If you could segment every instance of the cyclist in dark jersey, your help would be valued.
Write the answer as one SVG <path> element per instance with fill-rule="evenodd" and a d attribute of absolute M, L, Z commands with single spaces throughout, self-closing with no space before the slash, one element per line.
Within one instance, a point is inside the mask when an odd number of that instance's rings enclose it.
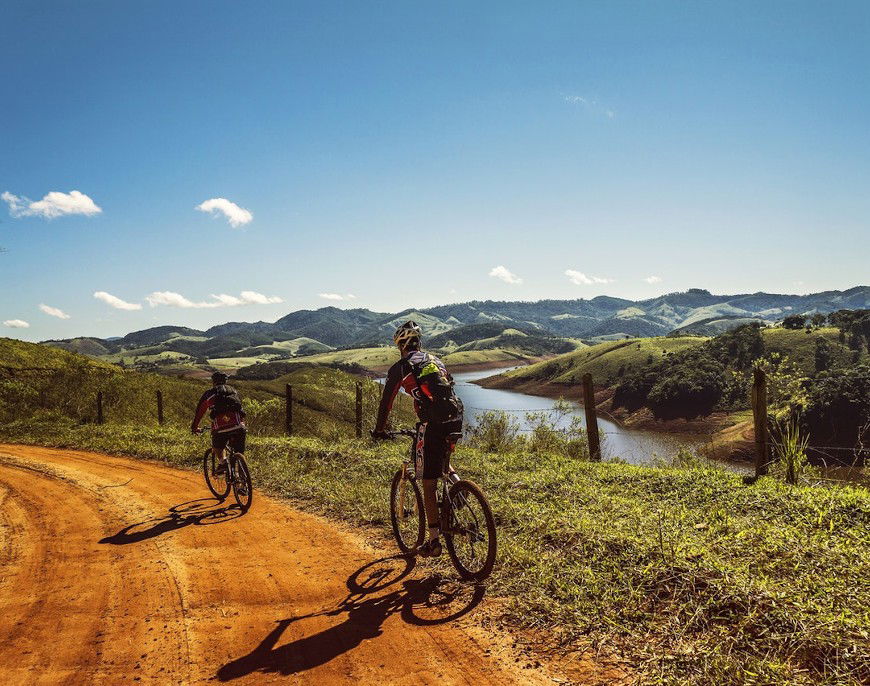
<path fill-rule="evenodd" d="M 419 551 L 421 556 L 428 557 L 441 555 L 439 514 L 436 497 L 436 481 L 449 466 L 449 460 L 462 431 L 462 404 L 453 392 L 453 381 L 442 361 L 430 353 L 421 350 L 421 329 L 414 321 L 408 321 L 396 330 L 394 339 L 402 358 L 389 369 L 384 387 L 373 438 L 385 438 L 387 420 L 394 400 L 400 389 L 412 396 L 419 421 L 417 429 L 423 431 L 424 448 L 422 481 L 425 507 L 429 530 L 428 540 Z"/>
<path fill-rule="evenodd" d="M 218 465 L 215 470 L 215 474 L 222 474 L 226 468 L 226 460 L 223 452 L 228 444 L 237 452 L 242 454 L 245 450 L 246 434 L 245 416 L 237 391 L 231 386 L 227 385 L 228 376 L 220 372 L 214 372 L 211 378 L 214 387 L 206 391 L 200 398 L 191 427 L 191 432 L 197 434 L 201 432 L 199 425 L 206 412 L 210 412 L 212 447 L 218 460 Z"/>

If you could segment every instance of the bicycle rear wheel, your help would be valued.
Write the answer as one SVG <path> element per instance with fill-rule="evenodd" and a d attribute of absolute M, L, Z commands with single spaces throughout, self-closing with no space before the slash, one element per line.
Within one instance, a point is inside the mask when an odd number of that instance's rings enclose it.
<path fill-rule="evenodd" d="M 253 494 L 252 483 L 249 470 L 243 455 L 241 454 L 236 454 L 230 458 L 234 462 L 232 484 L 234 496 L 236 501 L 243 512 L 247 511 L 251 506 Z"/>
<path fill-rule="evenodd" d="M 218 461 L 212 449 L 210 448 L 205 451 L 203 458 L 203 471 L 206 484 L 209 489 L 215 498 L 222 501 L 228 496 L 231 485 L 227 480 L 226 473 L 218 475 L 214 474 Z"/>
<path fill-rule="evenodd" d="M 425 531 L 425 525 L 422 494 L 415 479 L 403 479 L 402 471 L 398 470 L 395 475 L 392 482 L 390 496 L 390 510 L 393 533 L 399 548 L 405 554 L 410 554 L 424 543 Z"/>
<path fill-rule="evenodd" d="M 479 581 L 489 576 L 493 568 L 497 551 L 495 522 L 489 505 L 481 489 L 471 481 L 461 479 L 449 489 L 448 495 L 451 505 L 451 530 L 443 532 L 448 553 L 459 574 L 465 579 Z"/>

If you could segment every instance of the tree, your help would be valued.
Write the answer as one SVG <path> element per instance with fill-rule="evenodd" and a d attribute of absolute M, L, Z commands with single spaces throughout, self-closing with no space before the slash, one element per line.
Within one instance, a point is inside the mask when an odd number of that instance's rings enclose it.
<path fill-rule="evenodd" d="M 815 342 L 815 371 L 818 373 L 829 369 L 833 360 L 833 356 L 831 346 L 828 340 L 822 336 L 818 336 Z"/>
<path fill-rule="evenodd" d="M 810 434 L 812 445 L 852 448 L 870 443 L 870 366 L 864 364 L 829 372 L 813 382 L 809 389 L 807 409 L 804 415 L 804 422 Z M 867 454 L 855 456 L 866 460 Z M 841 451 L 842 458 L 850 455 L 847 451 L 843 456 Z"/>
<path fill-rule="evenodd" d="M 799 329 L 804 328 L 807 319 L 805 315 L 796 314 L 788 316 L 784 319 L 782 324 L 784 328 L 789 329 Z"/>
<path fill-rule="evenodd" d="M 811 321 L 813 326 L 817 328 L 823 326 L 827 319 L 827 317 L 825 314 L 817 312 L 811 316 Z"/>

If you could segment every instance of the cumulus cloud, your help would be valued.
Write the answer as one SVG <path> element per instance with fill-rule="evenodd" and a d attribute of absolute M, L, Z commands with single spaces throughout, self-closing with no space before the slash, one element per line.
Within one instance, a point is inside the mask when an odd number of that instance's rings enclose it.
<path fill-rule="evenodd" d="M 46 314 L 61 319 L 70 319 L 70 315 L 67 314 L 58 308 L 52 307 L 48 305 L 44 304 L 40 304 L 39 309 Z"/>
<path fill-rule="evenodd" d="M 488 275 L 499 279 L 509 284 L 514 284 L 518 285 L 523 283 L 523 279 L 514 274 L 501 264 L 491 269 Z"/>
<path fill-rule="evenodd" d="M 336 293 L 319 293 L 318 296 L 323 299 L 335 301 L 342 301 L 346 298 L 340 294 Z"/>
<path fill-rule="evenodd" d="M 223 294 L 213 294 L 209 297 L 214 299 L 210 301 L 192 301 L 179 293 L 168 291 L 153 292 L 145 298 L 151 307 L 156 307 L 162 305 L 188 309 L 192 308 L 196 309 L 207 308 L 232 307 L 257 304 L 273 304 L 283 302 L 282 298 L 275 296 L 268 296 L 252 291 L 244 291 L 238 296 Z"/>
<path fill-rule="evenodd" d="M 30 216 L 38 216 L 48 219 L 52 219 L 60 216 L 77 214 L 91 216 L 101 213 L 102 209 L 88 196 L 75 189 L 67 193 L 56 191 L 49 192 L 40 201 L 34 201 L 22 196 L 17 196 L 7 191 L 0 194 L 0 198 L 9 205 L 9 214 L 14 218 Z"/>
<path fill-rule="evenodd" d="M 127 302 L 109 293 L 102 291 L 98 291 L 93 294 L 93 297 L 104 302 L 112 307 L 117 309 L 130 311 L 135 310 L 142 310 L 142 304 Z"/>
<path fill-rule="evenodd" d="M 3 322 L 4 326 L 11 328 L 28 328 L 31 326 L 28 322 L 18 319 L 10 319 Z"/>
<path fill-rule="evenodd" d="M 224 198 L 212 198 L 198 205 L 195 209 L 204 212 L 215 214 L 219 212 L 225 216 L 231 226 L 235 228 L 246 225 L 252 221 L 253 217 L 251 212 Z"/>
<path fill-rule="evenodd" d="M 615 281 L 614 279 L 596 276 L 588 276 L 585 274 L 576 270 L 569 269 L 565 271 L 565 273 L 569 280 L 576 285 L 586 285 L 611 283 Z"/>
<path fill-rule="evenodd" d="M 662 282 L 662 278 L 658 276 L 652 275 L 643 279 L 646 283 L 650 284 L 654 284 Z"/>

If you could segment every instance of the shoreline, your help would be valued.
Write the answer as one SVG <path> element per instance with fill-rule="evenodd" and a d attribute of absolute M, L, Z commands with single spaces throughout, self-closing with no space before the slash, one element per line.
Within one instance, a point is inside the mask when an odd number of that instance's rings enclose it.
<path fill-rule="evenodd" d="M 630 413 L 623 408 L 612 409 L 613 388 L 595 388 L 594 395 L 597 414 L 625 429 L 656 432 L 674 435 L 708 436 L 711 446 L 705 452 L 714 459 L 743 464 L 754 460 L 754 438 L 752 421 L 745 418 L 741 412 L 715 412 L 705 418 L 657 420 L 647 407 Z M 580 384 L 558 384 L 533 380 L 520 383 L 511 383 L 508 378 L 486 377 L 472 382 L 484 388 L 503 390 L 556 399 L 564 398 L 583 406 L 583 390 Z"/>

